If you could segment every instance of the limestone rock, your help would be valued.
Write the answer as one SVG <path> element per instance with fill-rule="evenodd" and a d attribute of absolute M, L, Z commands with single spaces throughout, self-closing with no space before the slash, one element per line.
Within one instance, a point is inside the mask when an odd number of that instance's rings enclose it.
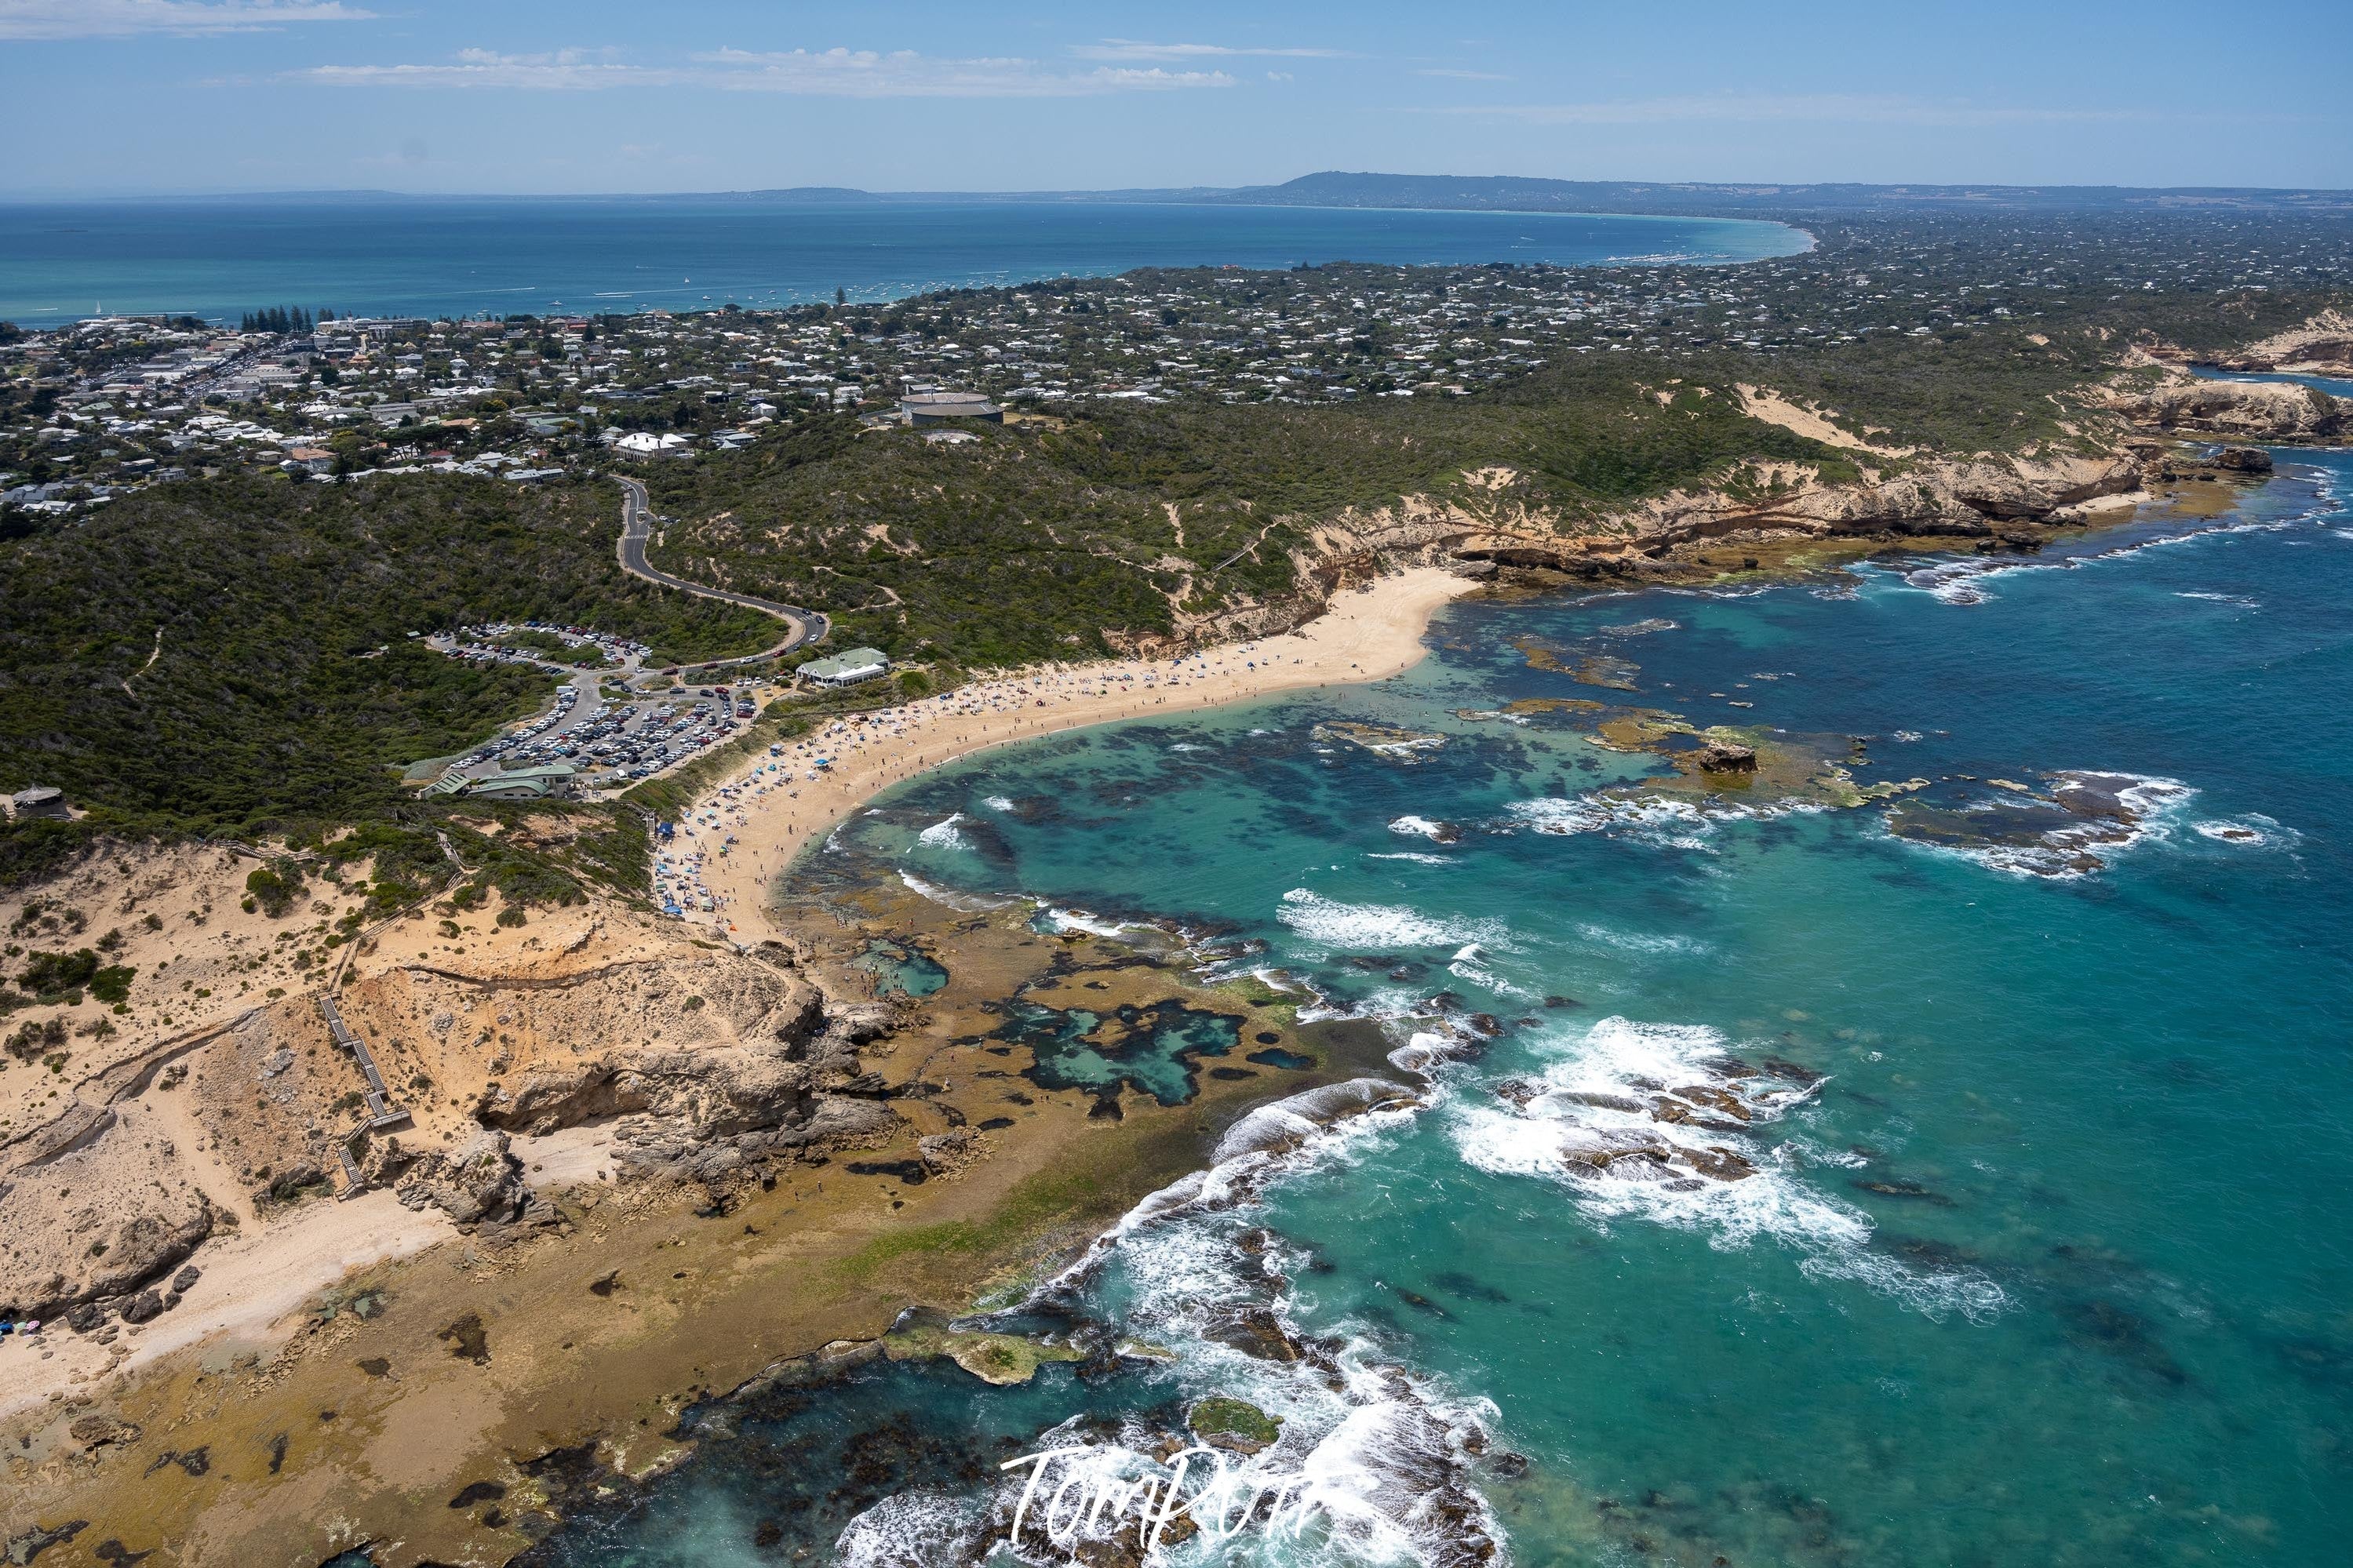
<path fill-rule="evenodd" d="M 133 1215 L 97 1233 L 102 1248 L 93 1248 L 90 1237 L 77 1230 L 71 1236 L 54 1237 L 42 1234 L 72 1221 L 72 1212 L 39 1215 L 35 1223 L 11 1230 L 5 1203 L 0 1203 L 0 1227 L 28 1250 L 68 1262 L 68 1268 L 0 1287 L 0 1313 L 36 1320 L 67 1316 L 70 1310 L 108 1298 L 131 1295 L 183 1262 L 213 1231 L 219 1215 L 200 1194 L 151 1194 L 150 1212 Z"/>
<path fill-rule="evenodd" d="M 512 1152 L 506 1132 L 486 1128 L 453 1154 L 427 1154 L 396 1191 L 401 1204 L 415 1211 L 436 1205 L 459 1224 L 507 1224 L 523 1220 L 534 1196 L 523 1180 L 521 1163 Z"/>
<path fill-rule="evenodd" d="M 318 1164 L 305 1162 L 291 1165 L 254 1188 L 250 1195 L 257 1207 L 297 1201 L 307 1189 L 325 1187 L 329 1180 Z"/>
<path fill-rule="evenodd" d="M 2340 438 L 2353 429 L 2353 402 L 2299 384 L 2185 380 L 2168 384 L 2147 394 L 2120 400 L 2117 409 L 2137 423 L 2154 429 L 2273 441 L 2326 441 Z"/>
<path fill-rule="evenodd" d="M 970 1162 L 976 1152 L 978 1141 L 974 1133 L 965 1129 L 956 1129 L 946 1132 L 920 1138 L 917 1142 L 918 1155 L 926 1173 L 935 1176 L 952 1173 Z"/>
<path fill-rule="evenodd" d="M 69 1436 L 90 1452 L 108 1444 L 127 1446 L 137 1442 L 142 1430 L 136 1425 L 104 1412 L 93 1412 L 76 1418 L 68 1428 Z"/>

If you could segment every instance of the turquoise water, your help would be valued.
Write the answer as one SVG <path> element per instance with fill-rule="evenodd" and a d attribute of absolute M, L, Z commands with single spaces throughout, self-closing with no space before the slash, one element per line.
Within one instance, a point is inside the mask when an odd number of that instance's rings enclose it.
<path fill-rule="evenodd" d="M 949 977 L 946 969 L 923 952 L 897 943 L 875 941 L 850 965 L 871 976 L 877 995 L 902 994 L 919 999 L 934 994 L 944 986 Z"/>
<path fill-rule="evenodd" d="M 362 315 L 449 315 L 716 309 L 732 300 L 750 309 L 830 300 L 838 288 L 864 301 L 945 288 L 1000 286 L 1043 278 L 1109 275 L 1145 266 L 1277 268 L 1339 260 L 1395 264 L 1509 261 L 1587 265 L 1738 261 L 1798 253 L 1812 243 L 1801 231 L 1763 221 L 1674 217 L 1035 202 L 808 205 L 714 200 L 423 200 L 0 205 L 0 319 L 43 326 L 97 313 L 185 312 L 216 320 L 279 302 Z"/>
<path fill-rule="evenodd" d="M 2263 383 L 2278 383 L 2306 385 L 2317 388 L 2339 397 L 2353 397 L 2353 380 L 2303 374 L 2271 373 L 2245 373 L 2200 370 L 2193 373 L 2204 378 Z"/>
<path fill-rule="evenodd" d="M 2281 452 L 2281 473 L 2217 525 L 2132 525 L 2024 561 L 1899 560 L 1740 596 L 1675 591 L 1456 605 L 1432 629 L 1433 658 L 1397 680 L 1052 739 L 918 782 L 872 819 L 898 858 L 928 880 L 1114 918 L 1173 917 L 1267 945 L 1241 963 L 1287 971 L 1345 1010 L 1434 1044 L 1433 994 L 1503 1021 L 1481 1054 L 1430 1067 L 1425 1110 L 1370 1117 L 1255 1173 L 1238 1195 L 1141 1224 L 1022 1326 L 1076 1326 L 1096 1360 L 999 1394 L 951 1369 L 890 1368 L 707 1410 L 701 1458 L 644 1495 L 591 1510 L 534 1560 L 596 1564 L 971 1561 L 987 1537 L 997 1460 L 1060 1441 L 1149 1450 L 1198 1395 L 1236 1394 L 1285 1417 L 1281 1443 L 1252 1463 L 1308 1475 L 1325 1512 L 1297 1540 L 1259 1530 L 1176 1560 L 1470 1562 L 1483 1533 L 1520 1563 L 2306 1564 L 2339 1559 L 2353 1520 L 2353 1228 L 2345 1221 L 2353 871 L 2341 816 L 2353 743 L 2353 454 Z M 1594 792 L 1656 763 L 1597 747 L 1563 717 L 1465 718 L 1525 697 L 1600 697 L 1820 737 L 1867 737 L 1858 778 L 1926 779 L 1925 808 L 1998 831 L 1939 846 L 1893 836 L 1893 809 L 1603 808 Z M 1521 637 L 1634 664 L 1633 694 L 1577 686 L 1510 646 Z M 1409 764 L 1314 732 L 1337 718 L 1445 735 Z M 2138 820 L 2067 811 L 2068 769 L 2111 773 Z M 987 858 L 904 831 L 957 811 L 997 828 Z M 1665 1137 L 1672 1160 L 1577 1165 L 1575 1151 Z M 1628 1110 L 1680 1089 L 1694 1114 L 1671 1129 Z M 1113 1356 L 1121 1335 L 1179 1352 L 1174 1364 Z M 1267 1323 L 1294 1330 L 1303 1359 L 1268 1359 Z"/>

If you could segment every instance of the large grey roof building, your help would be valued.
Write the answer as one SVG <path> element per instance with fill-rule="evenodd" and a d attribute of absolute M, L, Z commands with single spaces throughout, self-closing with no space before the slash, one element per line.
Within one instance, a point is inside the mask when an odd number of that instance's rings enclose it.
<path fill-rule="evenodd" d="M 961 392 L 944 391 L 910 394 L 899 400 L 902 416 L 909 425 L 917 426 L 939 424 L 951 419 L 965 419 L 1003 424 L 1003 409 L 980 395 Z"/>

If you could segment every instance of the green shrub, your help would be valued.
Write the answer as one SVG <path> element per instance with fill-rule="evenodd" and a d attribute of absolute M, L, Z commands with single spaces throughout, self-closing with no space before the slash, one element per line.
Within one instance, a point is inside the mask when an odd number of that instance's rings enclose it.
<path fill-rule="evenodd" d="M 52 1003 L 90 985 L 100 970 L 100 958 L 92 949 L 85 948 L 69 952 L 34 953 L 18 977 L 18 984 L 42 1003 Z"/>
<path fill-rule="evenodd" d="M 110 965 L 97 970 L 89 982 L 88 988 L 90 995 L 100 1002 L 110 1004 L 124 1003 L 128 1001 L 130 986 L 136 972 L 133 966 Z"/>
<path fill-rule="evenodd" d="M 21 1061 L 31 1062 L 46 1053 L 64 1046 L 69 1038 L 67 1025 L 62 1017 L 53 1017 L 39 1024 L 28 1023 L 21 1026 L 7 1039 L 5 1048 L 8 1054 Z"/>
<path fill-rule="evenodd" d="M 270 919 L 282 918 L 290 911 L 301 890 L 301 872 L 290 863 L 283 871 L 268 867 L 258 868 L 249 874 L 246 885 L 249 896 Z"/>

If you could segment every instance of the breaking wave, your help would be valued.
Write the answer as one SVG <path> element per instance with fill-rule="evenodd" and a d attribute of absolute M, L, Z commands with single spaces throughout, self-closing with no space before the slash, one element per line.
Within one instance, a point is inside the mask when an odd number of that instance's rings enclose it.
<path fill-rule="evenodd" d="M 1925 1274 L 1869 1248 L 1873 1228 L 1868 1215 L 1803 1181 L 1801 1148 L 1769 1134 L 1774 1125 L 1815 1099 L 1823 1077 L 1770 1056 L 1754 1063 L 1731 1053 L 1720 1033 L 1706 1026 L 1641 1023 L 1613 1016 L 1597 1021 L 1536 1079 L 1513 1079 L 1494 1086 L 1488 1103 L 1459 1102 L 1450 1130 L 1464 1163 L 1484 1172 L 1557 1182 L 1595 1226 L 1638 1221 L 1701 1233 L 1717 1248 L 1735 1249 L 1770 1240 L 1802 1254 L 1801 1269 L 1810 1277 L 1856 1279 L 1934 1317 L 1957 1311 L 1975 1321 L 2000 1311 L 2007 1301 L 1998 1283 L 1976 1269 Z"/>
<path fill-rule="evenodd" d="M 968 847 L 958 826 L 965 819 L 961 812 L 955 812 L 945 818 L 922 830 L 917 836 L 917 843 L 932 848 L 963 849 Z"/>
<path fill-rule="evenodd" d="M 1884 819 L 1891 836 L 1936 851 L 1954 854 L 2004 874 L 2065 879 L 2084 877 L 2108 868 L 2120 855 L 2145 842 L 2170 838 L 2175 816 L 2199 792 L 2178 780 L 2112 771 L 2069 770 L 2050 773 L 2047 790 L 2040 793 L 2020 787 L 1948 805 L 1916 797 L 1891 807 Z"/>
<path fill-rule="evenodd" d="M 1510 948 L 1508 933 L 1493 921 L 1450 921 L 1435 919 L 1407 907 L 1346 903 L 1325 898 L 1303 888 L 1284 894 L 1277 918 L 1304 940 L 1328 949 L 1377 950 L 1398 947 L 1460 947 L 1470 942 Z"/>

